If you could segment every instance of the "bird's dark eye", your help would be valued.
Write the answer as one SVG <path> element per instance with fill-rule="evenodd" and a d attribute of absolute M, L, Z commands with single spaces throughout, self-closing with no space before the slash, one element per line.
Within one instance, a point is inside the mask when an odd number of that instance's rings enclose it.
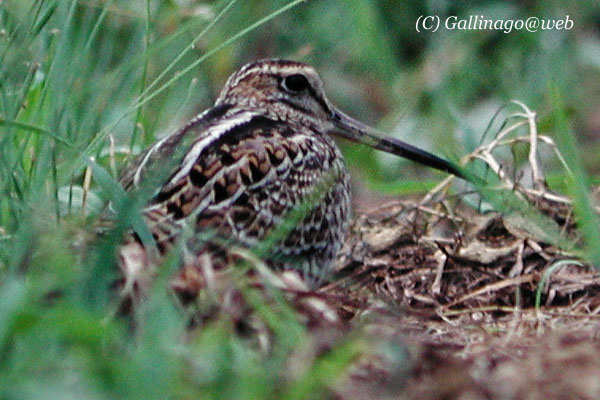
<path fill-rule="evenodd" d="M 284 78 L 282 84 L 283 88 L 291 92 L 295 93 L 300 92 L 309 88 L 310 86 L 308 79 L 304 75 L 300 74 L 293 74 Z"/>

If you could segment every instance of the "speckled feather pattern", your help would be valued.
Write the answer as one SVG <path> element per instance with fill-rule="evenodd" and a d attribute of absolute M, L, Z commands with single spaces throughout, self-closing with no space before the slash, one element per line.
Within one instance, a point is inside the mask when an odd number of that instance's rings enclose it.
<path fill-rule="evenodd" d="M 332 125 L 327 119 L 329 103 L 321 95 L 322 85 L 313 69 L 303 64 L 273 60 L 247 65 L 230 78 L 213 108 L 201 114 L 179 130 L 161 140 L 141 155 L 122 173 L 121 184 L 128 190 L 144 185 L 157 169 L 173 166 L 142 213 L 161 251 L 166 251 L 179 238 L 186 227 L 193 227 L 196 233 L 214 232 L 220 237 L 251 248 L 263 239 L 288 216 L 291 211 L 310 198 L 317 189 L 323 192 L 303 220 L 273 250 L 273 265 L 285 268 L 298 268 L 310 277 L 319 279 L 327 275 L 344 238 L 350 214 L 349 179 L 340 151 L 328 133 Z M 280 76 L 301 70 L 317 92 L 316 96 L 290 100 L 288 95 L 280 89 Z M 318 185 L 328 179 L 331 184 L 324 190 Z"/>

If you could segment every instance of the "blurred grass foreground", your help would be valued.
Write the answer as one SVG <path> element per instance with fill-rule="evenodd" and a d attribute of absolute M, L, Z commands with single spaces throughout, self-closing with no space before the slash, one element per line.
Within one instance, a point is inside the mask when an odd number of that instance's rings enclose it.
<path fill-rule="evenodd" d="M 266 355 L 233 333 L 231 325 L 217 319 L 195 334 L 186 337 L 187 319 L 159 281 L 132 326 L 119 316 L 109 286 L 115 278 L 114 255 L 122 233 L 132 221 L 124 220 L 115 232 L 84 256 L 80 250 L 107 201 L 115 199 L 110 187 L 124 163 L 141 150 L 211 104 L 229 74 L 247 61 L 265 57 L 293 58 L 313 64 L 322 75 L 328 95 L 342 110 L 399 138 L 448 157 L 456 157 L 473 149 L 494 113 L 509 99 L 519 99 L 538 112 L 540 129 L 552 133 L 565 123 L 551 116 L 557 104 L 551 88 L 560 92 L 561 111 L 571 123 L 583 150 L 576 154 L 587 171 L 597 172 L 600 128 L 600 5 L 596 1 L 458 2 L 447 0 L 419 3 L 358 0 L 351 2 L 300 1 L 88 0 L 0 0 L 0 398 L 261 398 L 292 399 L 325 397 L 328 386 L 342 375 L 364 343 L 359 337 L 347 337 L 326 353 L 302 364 L 298 355 L 310 342 L 306 329 L 283 304 L 267 308 L 259 298 L 256 304 L 274 335 L 271 351 Z M 358 192 L 370 188 L 396 195 L 427 190 L 435 180 L 424 179 L 430 172 L 359 147 L 341 143 Z M 419 15 L 505 17 L 563 18 L 566 14 L 575 24 L 572 30 L 529 32 L 464 31 L 417 33 L 414 24 Z M 178 260 L 166 260 L 165 279 Z M 106 172 L 104 178 L 92 172 L 91 164 Z M 562 174 L 547 179 L 560 186 Z"/>

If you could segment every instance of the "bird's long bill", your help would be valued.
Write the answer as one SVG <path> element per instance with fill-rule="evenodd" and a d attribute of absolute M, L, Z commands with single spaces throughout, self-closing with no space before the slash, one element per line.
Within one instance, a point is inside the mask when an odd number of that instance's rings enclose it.
<path fill-rule="evenodd" d="M 333 117 L 335 124 L 334 134 L 352 141 L 362 143 L 379 150 L 402 157 L 465 179 L 465 176 L 457 166 L 450 162 L 402 141 L 392 138 L 383 136 L 376 132 L 371 128 L 337 110 L 334 110 Z"/>

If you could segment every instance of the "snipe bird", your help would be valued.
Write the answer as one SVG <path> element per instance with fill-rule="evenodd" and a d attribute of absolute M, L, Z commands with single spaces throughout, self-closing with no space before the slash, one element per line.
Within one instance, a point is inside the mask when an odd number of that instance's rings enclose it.
<path fill-rule="evenodd" d="M 461 177 L 461 171 L 451 163 L 396 139 L 385 137 L 335 108 L 324 94 L 323 84 L 316 71 L 308 65 L 293 61 L 270 59 L 247 64 L 230 76 L 212 108 L 200 114 L 176 132 L 160 140 L 137 158 L 122 174 L 121 183 L 127 191 L 151 182 L 159 187 L 143 211 L 143 215 L 160 251 L 164 253 L 189 228 L 199 235 L 209 231 L 249 248 L 256 246 L 287 218 L 291 211 L 310 201 L 310 208 L 297 225 L 274 245 L 269 263 L 280 268 L 296 268 L 314 284 L 329 275 L 336 254 L 341 247 L 348 227 L 351 206 L 349 177 L 341 152 L 332 137 L 337 136 L 415 161 Z"/>

